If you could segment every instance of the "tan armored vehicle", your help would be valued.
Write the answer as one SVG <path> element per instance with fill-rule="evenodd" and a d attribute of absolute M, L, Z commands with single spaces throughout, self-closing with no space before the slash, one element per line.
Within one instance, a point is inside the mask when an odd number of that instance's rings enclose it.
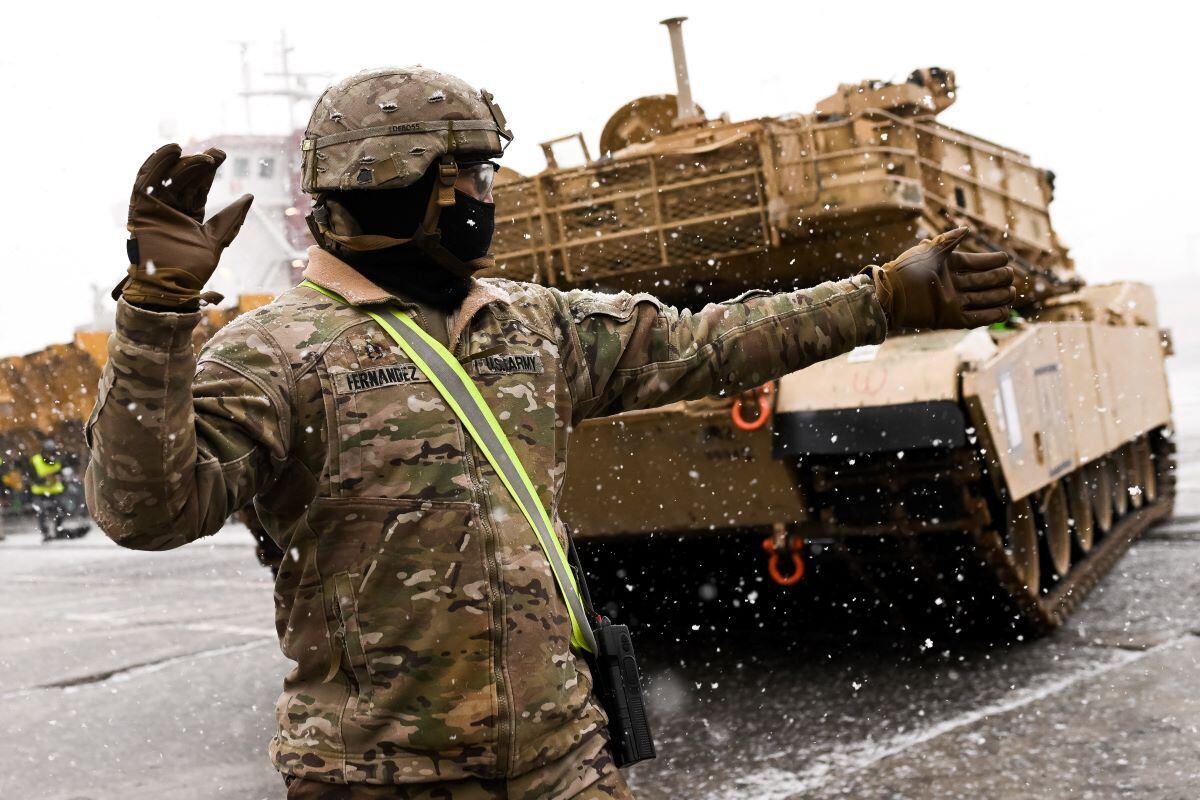
<path fill-rule="evenodd" d="M 708 119 L 691 99 L 678 19 L 667 21 L 676 55 L 678 95 L 638 98 L 617 111 L 602 132 L 600 157 L 575 167 L 559 167 L 554 148 L 569 137 L 544 144 L 549 167 L 537 176 L 511 179 L 497 190 L 497 274 L 569 288 L 644 291 L 689 308 L 756 290 L 781 290 L 850 275 L 867 263 L 881 263 L 922 238 L 966 224 L 974 231 L 966 249 L 1009 251 L 1020 276 L 1019 316 L 999 328 L 901 335 L 792 375 L 739 398 L 707 400 L 587 422 L 574 437 L 563 513 L 582 539 L 668 533 L 676 537 L 720 531 L 745 535 L 745 558 L 763 560 L 777 583 L 796 583 L 815 544 L 870 589 L 882 593 L 873 565 L 901 560 L 909 577 L 934 585 L 938 604 L 969 596 L 988 602 L 990 615 L 1036 631 L 1055 626 L 1144 529 L 1170 513 L 1173 496 L 1173 450 L 1164 362 L 1169 349 L 1149 287 L 1135 283 L 1085 286 L 1049 221 L 1054 176 L 1017 152 L 939 123 L 935 117 L 955 100 L 955 75 L 946 69 L 919 69 L 904 83 L 845 84 L 808 114 L 746 120 Z"/>

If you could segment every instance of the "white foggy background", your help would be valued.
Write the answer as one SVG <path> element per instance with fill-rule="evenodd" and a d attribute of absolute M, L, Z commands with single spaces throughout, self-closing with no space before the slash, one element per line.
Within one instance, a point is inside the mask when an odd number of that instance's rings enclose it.
<path fill-rule="evenodd" d="M 902 6 L 890 1 L 832 4 L 747 2 L 484 3 L 461 0 L 452 4 L 268 2 L 9 4 L 0 33 L 0 90 L 4 98 L 0 142 L 6 186 L 0 204 L 8 251 L 0 300 L 0 355 L 26 352 L 69 337 L 91 314 L 92 283 L 110 288 L 125 270 L 122 208 L 137 167 L 162 142 L 246 131 L 238 41 L 249 40 L 255 88 L 280 85 L 261 74 L 277 71 L 279 33 L 286 31 L 296 72 L 331 72 L 337 77 L 368 67 L 419 63 L 452 73 L 494 92 L 517 138 L 503 162 L 528 175 L 543 166 L 538 142 L 581 129 L 593 150 L 607 116 L 634 96 L 675 91 L 667 33 L 658 20 L 687 14 L 684 30 L 694 96 L 711 116 L 727 111 L 733 119 L 808 111 L 840 83 L 872 78 L 902 80 L 915 67 L 935 65 L 956 70 L 960 97 L 941 120 L 1030 155 L 1058 175 L 1054 223 L 1087 280 L 1142 279 L 1156 284 L 1167 322 L 1177 326 L 1177 344 L 1200 340 L 1199 304 L 1183 292 L 1200 289 L 1200 178 L 1196 16 L 1175 3 L 1091 4 L 1000 2 Z M 285 131 L 288 110 L 282 100 L 260 100 L 254 107 L 255 133 Z M 302 125 L 309 109 L 297 104 L 293 118 Z"/>

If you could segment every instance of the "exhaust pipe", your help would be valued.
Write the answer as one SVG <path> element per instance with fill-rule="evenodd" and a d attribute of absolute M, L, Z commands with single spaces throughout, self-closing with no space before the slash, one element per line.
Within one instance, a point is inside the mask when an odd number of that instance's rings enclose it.
<path fill-rule="evenodd" d="M 668 28 L 672 49 L 677 85 L 677 117 L 674 123 L 675 127 L 682 127 L 702 122 L 703 118 L 693 101 L 688 73 L 682 33 L 682 24 L 688 17 L 673 17 L 660 22 Z"/>

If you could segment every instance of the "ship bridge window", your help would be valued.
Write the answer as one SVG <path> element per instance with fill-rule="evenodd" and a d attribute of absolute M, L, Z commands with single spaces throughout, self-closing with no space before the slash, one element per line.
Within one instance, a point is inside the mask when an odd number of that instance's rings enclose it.
<path fill-rule="evenodd" d="M 244 178 L 249 177 L 250 171 L 249 159 L 244 157 L 239 157 L 234 159 L 233 170 L 234 177 L 239 178 Z"/>
<path fill-rule="evenodd" d="M 967 209 L 966 195 L 962 187 L 955 187 L 954 191 L 956 203 L 959 208 Z"/>
<path fill-rule="evenodd" d="M 275 159 L 270 157 L 265 157 L 258 160 L 258 178 L 268 179 L 273 177 L 275 163 Z"/>

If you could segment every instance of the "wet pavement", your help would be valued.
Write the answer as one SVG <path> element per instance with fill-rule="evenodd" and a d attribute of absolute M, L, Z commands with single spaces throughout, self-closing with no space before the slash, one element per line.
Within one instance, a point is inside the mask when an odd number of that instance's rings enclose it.
<path fill-rule="evenodd" d="M 1200 676 L 1200 424 L 1200 366 L 1176 359 L 1171 368 L 1180 448 L 1180 488 L 1175 519 L 1137 542 L 1058 633 L 1036 641 L 993 645 L 957 641 L 861 639 L 816 627 L 813 640 L 785 648 L 768 634 L 716 636 L 703 648 L 653 641 L 641 643 L 661 758 L 629 771 L 639 799 L 726 798 L 1190 798 L 1200 795 Z M 270 575 L 254 561 L 253 543 L 244 529 L 233 525 L 212 539 L 169 553 L 124 552 L 95 532 L 83 539 L 42 546 L 29 524 L 8 522 L 8 539 L 0 543 L 0 798 L 87 800 L 162 798 L 282 798 L 282 785 L 266 760 L 275 698 L 288 665 L 274 643 Z"/>

